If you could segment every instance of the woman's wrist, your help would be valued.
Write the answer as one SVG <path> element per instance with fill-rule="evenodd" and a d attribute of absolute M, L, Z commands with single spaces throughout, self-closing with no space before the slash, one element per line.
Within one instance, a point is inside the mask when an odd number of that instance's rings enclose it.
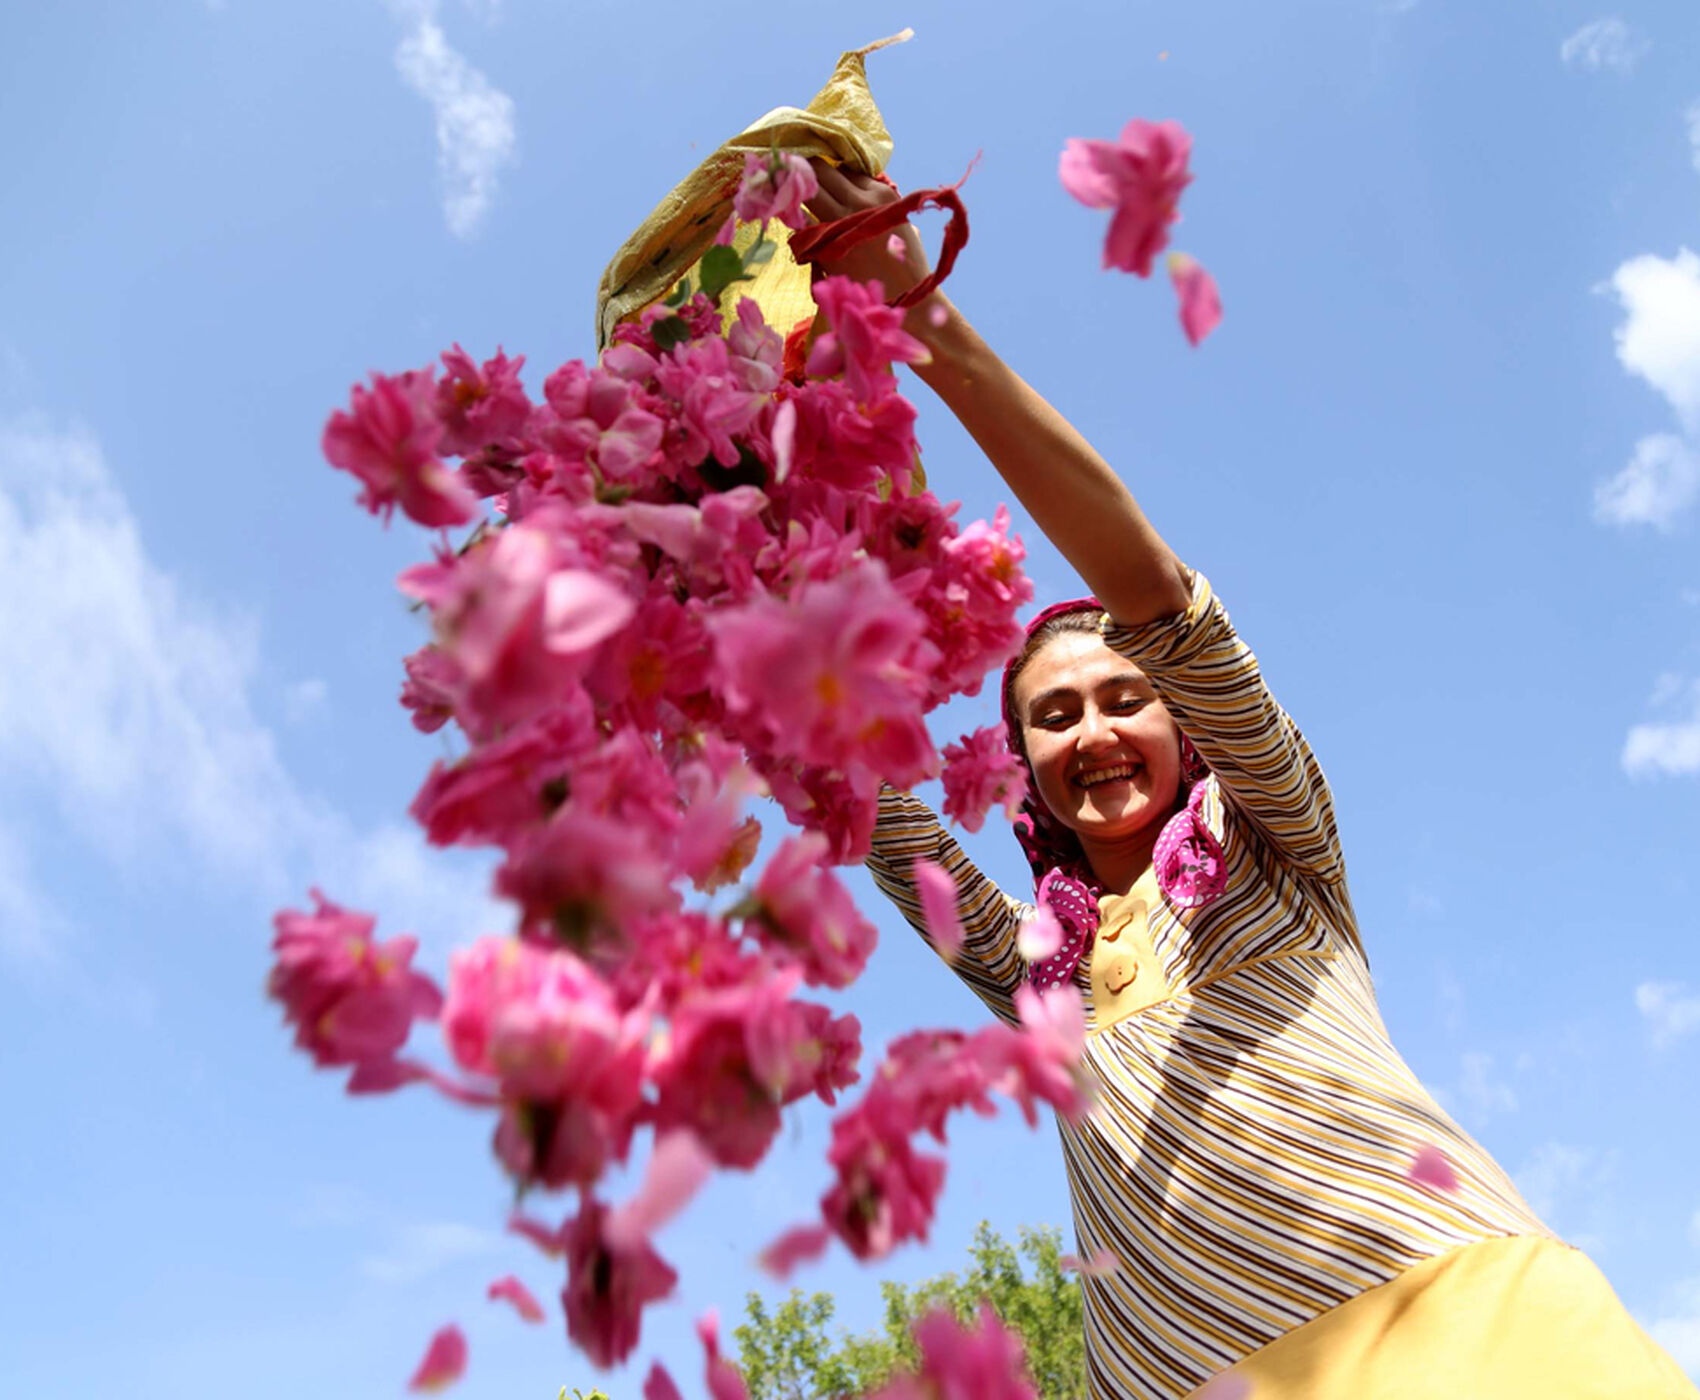
<path fill-rule="evenodd" d="M 936 391 L 945 383 L 963 378 L 968 372 L 968 363 L 978 347 L 984 346 L 961 313 L 941 291 L 935 291 L 908 311 L 905 321 L 905 330 L 926 347 L 931 357 L 929 362 L 911 366 L 918 376 Z"/>

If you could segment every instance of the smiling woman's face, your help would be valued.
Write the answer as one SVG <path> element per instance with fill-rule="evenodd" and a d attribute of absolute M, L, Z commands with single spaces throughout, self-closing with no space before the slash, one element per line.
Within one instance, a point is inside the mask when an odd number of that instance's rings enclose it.
<path fill-rule="evenodd" d="M 1045 643 L 1029 660 L 1014 681 L 1012 699 L 1039 797 L 1052 814 L 1089 844 L 1123 840 L 1154 828 L 1175 810 L 1181 788 L 1180 733 L 1148 680 L 1134 665 L 1108 648 L 1096 633 L 1064 632 Z"/>

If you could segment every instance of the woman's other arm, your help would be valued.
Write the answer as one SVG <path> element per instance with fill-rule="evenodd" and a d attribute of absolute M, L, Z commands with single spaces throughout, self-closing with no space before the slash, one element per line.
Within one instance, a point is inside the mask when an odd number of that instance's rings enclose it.
<path fill-rule="evenodd" d="M 1027 971 L 1017 949 L 1017 933 L 1030 908 L 1009 897 L 977 869 L 923 801 L 886 786 L 881 795 L 878 819 L 866 865 L 876 884 L 917 931 L 931 944 L 913 874 L 915 860 L 924 858 L 944 868 L 955 881 L 957 914 L 963 928 L 963 944 L 951 963 L 956 972 L 997 1017 L 1012 1024 L 1019 1019 L 1012 1000 Z"/>

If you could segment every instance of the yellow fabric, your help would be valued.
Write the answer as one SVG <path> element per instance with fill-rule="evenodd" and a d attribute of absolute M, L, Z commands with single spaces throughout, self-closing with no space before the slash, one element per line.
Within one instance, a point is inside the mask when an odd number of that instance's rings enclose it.
<path fill-rule="evenodd" d="M 1632 1319 L 1598 1269 L 1580 1252 L 1548 1237 L 1512 1236 L 1471 1244 L 1419 1264 L 1305 1324 L 1242 1360 L 1230 1373 L 1251 1383 L 1248 1400 L 1696 1400 L 1700 1392 Z M 1208 1384 L 1192 1394 L 1202 1400 L 1212 1393 Z M 1236 1394 L 1235 1388 L 1223 1384 L 1218 1394 Z"/>
<path fill-rule="evenodd" d="M 598 288 L 596 329 L 598 349 L 607 347 L 616 325 L 658 300 L 697 264 L 729 214 L 747 154 L 773 149 L 823 159 L 872 176 L 884 172 L 893 143 L 867 85 L 864 60 L 867 53 L 910 36 L 907 32 L 841 55 L 833 75 L 805 108 L 777 107 L 722 145 L 661 201 L 609 263 Z M 768 236 L 778 242 L 778 252 L 751 283 L 738 283 L 737 294 L 757 300 L 768 323 L 783 333 L 815 312 L 807 268 L 799 268 L 790 257 L 785 228 L 770 226 Z M 745 248 L 755 240 L 754 226 L 741 227 L 734 246 Z"/>
<path fill-rule="evenodd" d="M 1125 895 L 1105 895 L 1100 902 L 1100 925 L 1093 944 L 1090 963 L 1091 995 L 1091 1032 L 1099 1032 L 1132 1015 L 1171 996 L 1175 989 L 1167 982 L 1149 933 L 1149 912 L 1162 900 L 1153 869 L 1147 869 Z"/>

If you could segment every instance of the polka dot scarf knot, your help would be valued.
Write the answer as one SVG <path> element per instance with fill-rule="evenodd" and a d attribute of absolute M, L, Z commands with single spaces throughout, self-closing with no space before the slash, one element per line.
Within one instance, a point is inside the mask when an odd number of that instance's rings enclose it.
<path fill-rule="evenodd" d="M 1074 833 L 1055 818 L 1039 798 L 1029 770 L 1029 794 L 1012 825 L 1035 878 L 1035 902 L 1050 911 L 1062 932 L 1056 952 L 1029 965 L 1028 979 L 1040 991 L 1070 982 L 1088 953 L 1099 926 L 1099 901 L 1104 893 Z M 1190 788 L 1185 806 L 1166 821 L 1153 850 L 1153 868 L 1163 898 L 1179 908 L 1198 908 L 1219 897 L 1226 885 L 1226 861 L 1221 845 L 1204 820 L 1203 805 L 1208 789 L 1208 768 L 1188 737 L 1181 735 L 1182 782 Z M 1010 681 L 1017 657 L 1005 667 L 1002 690 L 1005 727 L 1010 750 L 1026 761 L 1020 738 L 1021 726 L 1013 711 Z M 1027 626 L 1028 639 L 1050 619 L 1069 613 L 1103 609 L 1095 598 L 1087 597 L 1056 604 L 1041 611 Z"/>

